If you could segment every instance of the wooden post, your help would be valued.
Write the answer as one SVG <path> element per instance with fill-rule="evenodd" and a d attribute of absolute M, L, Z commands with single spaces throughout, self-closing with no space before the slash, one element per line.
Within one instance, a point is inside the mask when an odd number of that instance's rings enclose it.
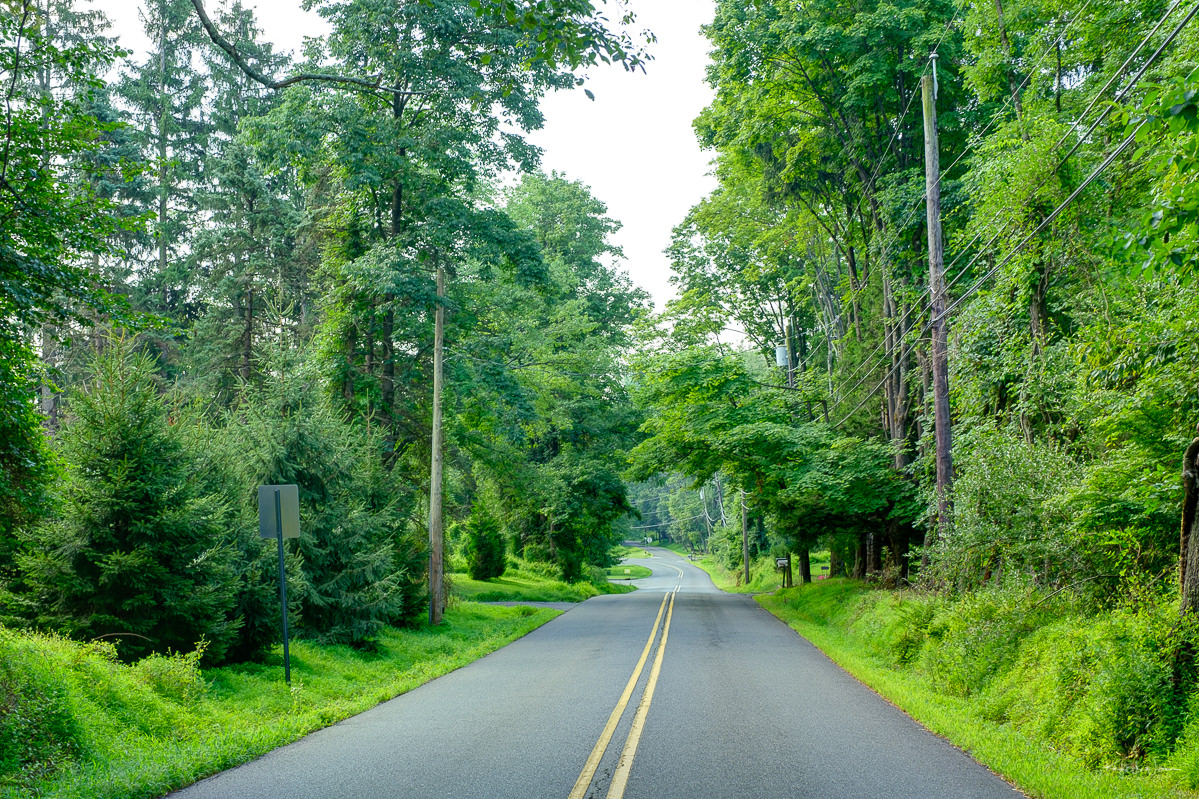
<path fill-rule="evenodd" d="M 710 551 L 710 540 L 712 533 L 712 527 L 707 508 L 706 501 L 703 489 L 701 487 L 700 492 L 700 496 L 705 524 L 706 536 L 704 547 L 705 555 Z"/>
<path fill-rule="evenodd" d="M 433 392 L 433 409 L 429 525 L 430 547 L 430 562 L 429 569 L 430 593 L 429 622 L 434 625 L 441 623 L 444 607 L 443 519 L 442 510 L 443 470 L 442 392 L 443 374 L 444 314 L 445 283 L 444 270 L 438 259 L 436 270 L 436 293 Z"/>
<path fill-rule="evenodd" d="M 940 204 L 939 148 L 936 113 L 936 53 L 932 57 L 932 69 L 922 80 L 925 145 L 926 185 L 930 277 L 930 305 L 934 402 L 935 452 L 937 483 L 937 518 L 925 534 L 922 567 L 928 565 L 928 550 L 949 520 L 953 472 L 951 446 L 951 425 L 948 389 L 947 340 L 948 321 L 946 317 L 945 289 Z"/>
<path fill-rule="evenodd" d="M 742 526 L 743 548 L 743 569 L 744 577 L 743 584 L 748 585 L 750 581 L 750 567 L 749 554 L 748 531 L 748 519 L 747 506 L 745 500 L 745 493 L 742 489 L 741 494 Z"/>

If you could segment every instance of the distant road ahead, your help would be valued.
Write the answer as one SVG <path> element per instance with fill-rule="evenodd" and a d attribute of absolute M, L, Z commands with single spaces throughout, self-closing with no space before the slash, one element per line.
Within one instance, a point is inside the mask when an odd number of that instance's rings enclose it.
<path fill-rule="evenodd" d="M 651 568 L 655 576 L 636 581 L 641 591 L 589 600 L 508 647 L 396 699 L 244 765 L 170 795 L 176 799 L 358 799 L 390 797 L 412 799 L 818 799 L 1014 799 L 1021 794 L 862 686 L 749 598 L 719 593 L 704 572 L 668 550 L 651 549 L 653 559 L 634 561 Z"/>

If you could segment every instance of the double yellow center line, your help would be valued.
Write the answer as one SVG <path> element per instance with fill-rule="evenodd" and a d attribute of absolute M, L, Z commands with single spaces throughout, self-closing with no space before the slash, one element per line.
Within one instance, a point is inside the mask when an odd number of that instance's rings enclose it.
<path fill-rule="evenodd" d="M 568 799 L 583 799 L 639 680 L 658 632 L 665 611 L 666 619 L 648 680 L 637 709 L 607 795 L 608 799 L 619 799 L 623 796 L 660 672 L 673 612 L 674 599 L 677 591 L 672 591 L 664 596 L 649 637 L 634 671 L 570 794 Z"/>

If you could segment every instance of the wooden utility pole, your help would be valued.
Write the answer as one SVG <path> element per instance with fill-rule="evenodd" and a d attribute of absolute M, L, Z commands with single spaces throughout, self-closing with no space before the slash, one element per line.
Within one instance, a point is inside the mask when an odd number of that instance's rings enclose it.
<path fill-rule="evenodd" d="M 703 488 L 701 488 L 699 493 L 703 510 L 703 514 L 705 523 L 706 537 L 704 547 L 705 553 L 710 552 L 710 540 L 712 533 L 712 527 L 711 520 L 708 513 L 705 496 Z"/>
<path fill-rule="evenodd" d="M 947 353 L 948 323 L 946 316 L 945 288 L 940 203 L 939 147 L 936 112 L 937 81 L 936 76 L 937 55 L 933 53 L 930 73 L 922 78 L 925 144 L 926 188 L 930 278 L 930 304 L 934 403 L 935 453 L 937 484 L 937 517 L 926 533 L 921 566 L 928 565 L 928 550 L 943 527 L 949 523 L 950 499 L 953 477 Z"/>
<path fill-rule="evenodd" d="M 748 519 L 747 506 L 745 500 L 745 492 L 742 490 L 740 495 L 741 499 L 742 523 L 743 551 L 743 569 L 744 577 L 743 584 L 748 585 L 750 581 L 750 565 L 749 554 L 748 531 Z"/>
<path fill-rule="evenodd" d="M 443 517 L 442 510 L 443 476 L 443 454 L 442 405 L 445 278 L 443 268 L 438 258 L 436 269 L 436 295 L 434 357 L 431 473 L 429 523 L 430 553 L 429 571 L 430 591 L 429 622 L 434 625 L 441 623 L 444 607 Z"/>

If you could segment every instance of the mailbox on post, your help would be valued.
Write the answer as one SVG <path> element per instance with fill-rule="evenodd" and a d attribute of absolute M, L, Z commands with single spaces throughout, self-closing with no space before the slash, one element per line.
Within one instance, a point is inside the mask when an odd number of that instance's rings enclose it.
<path fill-rule="evenodd" d="M 776 557 L 776 570 L 782 571 L 783 588 L 788 588 L 793 587 L 792 576 L 792 563 L 790 553 L 786 557 Z"/>

